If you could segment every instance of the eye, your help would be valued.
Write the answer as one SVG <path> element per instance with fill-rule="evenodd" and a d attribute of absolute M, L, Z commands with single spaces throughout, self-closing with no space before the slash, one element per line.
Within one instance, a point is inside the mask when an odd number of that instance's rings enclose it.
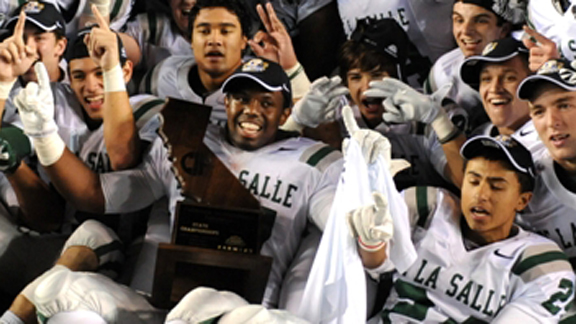
<path fill-rule="evenodd" d="M 507 76 L 506 74 L 505 80 L 508 82 L 515 82 L 519 79 L 518 78 L 515 74 L 508 74 Z"/>
<path fill-rule="evenodd" d="M 544 110 L 542 109 L 537 108 L 535 109 L 530 110 L 530 116 L 533 117 L 540 117 L 544 114 Z"/>
<path fill-rule="evenodd" d="M 268 108 L 272 106 L 272 102 L 268 101 L 263 101 L 262 100 L 261 105 L 264 108 Z"/>
<path fill-rule="evenodd" d="M 558 109 L 567 109 L 572 107 L 571 104 L 570 104 L 566 102 L 558 104 Z"/>
<path fill-rule="evenodd" d="M 491 81 L 491 77 L 488 75 L 481 75 L 480 80 L 481 83 L 489 83 Z"/>
<path fill-rule="evenodd" d="M 79 81 L 84 79 L 84 75 L 82 74 L 73 74 L 72 76 L 73 80 L 77 80 Z"/>
<path fill-rule="evenodd" d="M 360 78 L 362 78 L 360 74 L 349 74 L 348 76 L 348 80 L 351 81 L 358 81 L 362 79 Z"/>
<path fill-rule="evenodd" d="M 490 22 L 489 18 L 485 17 L 478 17 L 475 21 L 480 24 L 489 24 Z"/>
<path fill-rule="evenodd" d="M 453 23 L 458 24 L 459 24 L 463 23 L 463 19 L 459 16 L 453 16 Z"/>

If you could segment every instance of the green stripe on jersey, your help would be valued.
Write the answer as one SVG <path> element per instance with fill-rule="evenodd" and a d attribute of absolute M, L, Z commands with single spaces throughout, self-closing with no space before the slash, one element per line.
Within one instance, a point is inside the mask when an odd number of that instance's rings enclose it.
<path fill-rule="evenodd" d="M 157 34 L 157 20 L 156 15 L 154 12 L 150 11 L 147 13 L 148 19 L 148 25 L 150 29 L 150 36 L 148 40 L 151 44 L 156 45 L 157 45 L 157 38 L 156 40 Z"/>
<path fill-rule="evenodd" d="M 123 2 L 123 0 L 116 0 L 116 1 L 112 10 L 110 13 L 109 18 L 110 16 L 109 20 L 112 21 L 118 14 L 120 10 L 121 6 Z"/>
<path fill-rule="evenodd" d="M 434 303 L 428 299 L 425 289 L 399 279 L 394 284 L 394 288 L 398 294 L 399 298 L 412 300 L 412 303 L 404 302 L 398 302 L 391 310 L 385 310 L 381 313 L 381 317 L 384 323 L 391 323 L 390 314 L 395 313 L 411 318 L 418 321 L 422 321 L 426 318 L 426 314 L 429 308 L 434 306 Z"/>
<path fill-rule="evenodd" d="M 134 112 L 134 117 L 135 121 L 137 121 L 146 113 L 150 110 L 158 105 L 164 105 L 166 101 L 159 99 L 155 99 L 148 102 L 141 106 L 138 110 Z"/>
<path fill-rule="evenodd" d="M 310 158 L 305 162 L 311 166 L 315 167 L 321 160 L 329 154 L 335 150 L 329 146 L 325 146 L 319 150 L 310 157 Z"/>
<path fill-rule="evenodd" d="M 487 324 L 488 322 L 472 317 L 470 317 L 465 320 L 466 321 L 461 322 L 461 324 Z M 446 321 L 441 324 L 455 324 L 460 323 L 452 319 L 450 319 Z"/>
<path fill-rule="evenodd" d="M 152 91 L 152 80 L 154 72 L 158 66 L 158 65 L 162 63 L 161 61 L 160 63 L 159 63 L 147 72 L 146 76 L 145 74 L 144 85 L 145 87 L 144 92 L 149 94 L 153 94 Z"/>
<path fill-rule="evenodd" d="M 429 215 L 430 211 L 428 205 L 428 192 L 427 187 L 422 187 L 418 186 L 420 187 L 416 187 L 416 200 L 418 213 L 419 217 L 418 220 L 417 225 L 421 227 L 425 227 L 427 219 Z"/>
<path fill-rule="evenodd" d="M 18 0 L 18 2 L 19 6 L 23 5 L 26 1 L 27 3 L 27 0 Z"/>
<path fill-rule="evenodd" d="M 567 256 L 563 252 L 557 251 L 552 251 L 528 257 L 522 260 L 515 265 L 512 269 L 513 273 L 520 276 L 531 269 L 544 264 L 556 261 L 568 261 Z M 565 264 L 568 266 L 570 265 L 567 263 Z"/>

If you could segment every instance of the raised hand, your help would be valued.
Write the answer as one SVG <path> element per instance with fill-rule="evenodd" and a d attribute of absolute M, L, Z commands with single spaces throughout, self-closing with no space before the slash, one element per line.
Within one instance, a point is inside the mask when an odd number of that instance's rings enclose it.
<path fill-rule="evenodd" d="M 295 66 L 298 62 L 294 50 L 291 38 L 284 25 L 277 16 L 271 3 L 269 1 L 266 5 L 266 11 L 259 3 L 257 6 L 257 11 L 265 28 L 266 32 L 260 31 L 255 34 L 252 40 L 249 40 L 248 43 L 256 55 L 270 60 L 276 62 L 281 65 L 285 71 Z"/>
<path fill-rule="evenodd" d="M 376 192 L 372 192 L 374 204 L 361 207 L 352 211 L 347 214 L 347 221 L 353 236 L 359 239 L 360 247 L 367 251 L 375 251 L 381 248 L 392 238 L 394 230 L 393 221 L 388 206 L 388 202 L 386 198 L 383 194 Z"/>
<path fill-rule="evenodd" d="M 107 20 L 101 15 L 94 4 L 91 8 L 98 26 L 93 27 L 90 33 L 84 36 L 84 42 L 88 49 L 90 56 L 98 66 L 100 66 L 104 71 L 108 71 L 119 65 L 120 61 L 117 36 L 109 27 Z"/>
<path fill-rule="evenodd" d="M 527 26 L 524 26 L 523 29 L 525 33 L 529 36 L 522 39 L 523 44 L 528 48 L 530 52 L 529 59 L 529 67 L 532 72 L 536 72 L 543 64 L 549 60 L 554 59 L 561 58 L 557 48 L 556 44 L 551 40 L 546 37 L 535 30 Z"/>
<path fill-rule="evenodd" d="M 314 128 L 321 124 L 330 122 L 336 120 L 336 109 L 340 104 L 341 97 L 346 95 L 350 92 L 347 88 L 341 85 L 341 79 L 338 75 L 332 78 L 322 77 L 313 82 L 305 96 L 297 102 L 293 109 L 293 116 L 296 123 L 307 127 Z"/>
<path fill-rule="evenodd" d="M 367 163 L 371 164 L 375 162 L 378 156 L 382 156 L 387 166 L 389 167 L 392 177 L 399 172 L 411 166 L 410 163 L 402 159 L 391 159 L 391 145 L 387 138 L 375 131 L 367 129 L 360 129 L 354 117 L 353 111 L 349 106 L 345 106 L 342 111 L 343 120 L 350 137 L 357 141 L 361 148 L 363 156 Z M 349 139 L 344 139 L 342 147 L 345 155 L 349 145 Z"/>
<path fill-rule="evenodd" d="M 37 62 L 34 67 L 38 82 L 29 82 L 24 89 L 21 90 L 15 98 L 15 105 L 17 106 L 24 128 L 24 132 L 29 136 L 38 138 L 47 136 L 56 132 L 58 128 L 54 120 L 54 102 L 47 70 L 42 62 Z"/>
<path fill-rule="evenodd" d="M 18 76 L 25 74 L 29 70 L 32 65 L 38 58 L 35 45 L 32 41 L 31 45 L 26 45 L 24 39 L 24 30 L 26 19 L 25 11 L 21 11 L 17 22 L 15 26 L 13 35 L 4 40 L 0 45 L 0 82 L 14 82 Z"/>

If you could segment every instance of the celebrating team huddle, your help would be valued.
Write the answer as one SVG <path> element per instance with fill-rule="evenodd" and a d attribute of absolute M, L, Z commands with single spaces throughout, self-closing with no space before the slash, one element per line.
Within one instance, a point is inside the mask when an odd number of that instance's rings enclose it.
<path fill-rule="evenodd" d="M 0 110 L 2 114 L 0 137 L 0 323 L 170 323 L 570 323 L 576 320 L 574 297 L 576 253 L 576 73 L 575 48 L 576 12 L 570 0 L 344 0 L 302 1 L 204 0 L 136 1 L 107 0 L 0 0 Z M 164 114 L 175 101 L 191 110 L 212 107 L 201 142 L 274 220 L 258 254 L 271 261 L 261 299 L 212 287 L 195 287 L 168 308 L 155 303 L 158 248 L 174 241 L 184 204 L 201 198 L 186 196 L 187 180 L 179 171 L 176 145 L 190 145 L 195 129 L 182 129 L 185 144 L 169 142 Z M 192 281 L 207 275 L 196 270 L 184 274 Z M 228 197 L 237 193 L 218 187 Z"/>

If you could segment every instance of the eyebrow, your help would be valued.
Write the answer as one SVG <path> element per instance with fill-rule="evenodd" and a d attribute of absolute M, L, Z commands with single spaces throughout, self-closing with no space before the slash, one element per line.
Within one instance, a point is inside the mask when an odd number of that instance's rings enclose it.
<path fill-rule="evenodd" d="M 214 23 L 205 22 L 201 22 L 197 24 L 196 27 L 226 27 L 237 28 L 237 25 L 233 23 L 228 22 Z"/>
<path fill-rule="evenodd" d="M 508 182 L 505 178 L 501 177 L 487 177 L 488 181 L 488 182 L 493 183 L 508 183 Z M 484 178 L 482 175 L 474 171 L 468 171 L 467 173 L 480 178 Z"/>
<path fill-rule="evenodd" d="M 97 67 L 89 71 L 85 71 L 81 69 L 75 69 L 70 71 L 71 74 L 79 74 L 77 73 L 87 74 L 93 72 L 97 72 L 102 69 L 101 67 Z"/>

